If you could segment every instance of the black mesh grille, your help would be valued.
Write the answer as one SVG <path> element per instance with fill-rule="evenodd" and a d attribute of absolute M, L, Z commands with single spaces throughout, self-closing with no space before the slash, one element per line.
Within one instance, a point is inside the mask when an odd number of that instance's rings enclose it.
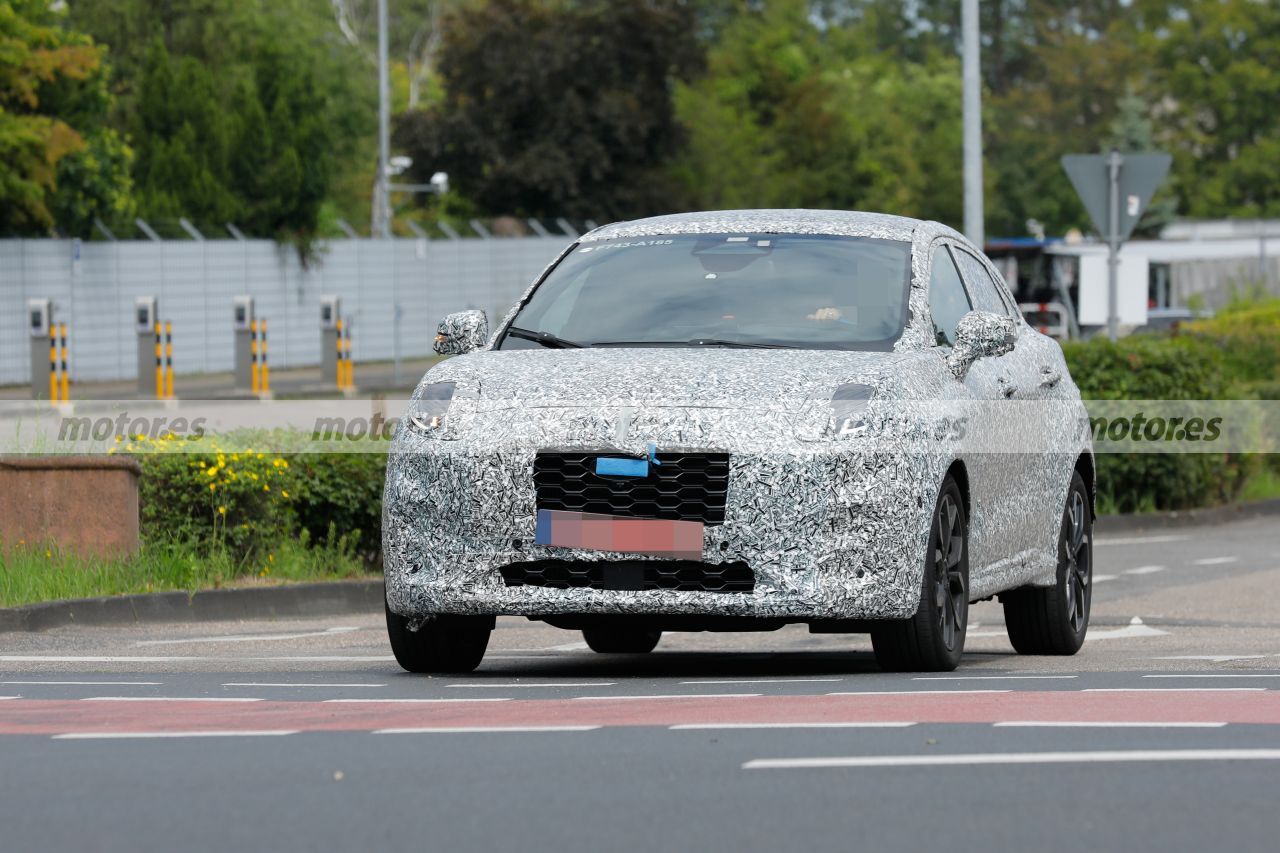
<path fill-rule="evenodd" d="M 662 464 L 650 466 L 648 476 L 643 478 L 603 477 L 595 474 L 596 460 L 601 456 L 617 456 L 606 452 L 542 451 L 536 455 L 534 473 L 538 509 L 599 513 L 626 517 L 700 521 L 708 525 L 722 524 L 724 520 L 730 456 L 726 453 L 690 452 L 657 453 L 656 459 Z"/>
<path fill-rule="evenodd" d="M 584 588 L 607 590 L 655 590 L 751 593 L 754 589 L 754 572 L 745 562 L 710 564 L 694 561 L 672 560 L 644 561 L 575 561 L 542 560 L 515 563 L 500 569 L 507 587 L 533 586 L 559 589 Z"/>

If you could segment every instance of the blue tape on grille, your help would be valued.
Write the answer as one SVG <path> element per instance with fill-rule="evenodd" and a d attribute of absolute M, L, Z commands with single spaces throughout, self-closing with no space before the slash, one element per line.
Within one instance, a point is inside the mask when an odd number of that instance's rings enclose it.
<path fill-rule="evenodd" d="M 595 473 L 599 476 L 647 477 L 649 472 L 649 463 L 646 459 L 599 457 L 596 461 Z"/>

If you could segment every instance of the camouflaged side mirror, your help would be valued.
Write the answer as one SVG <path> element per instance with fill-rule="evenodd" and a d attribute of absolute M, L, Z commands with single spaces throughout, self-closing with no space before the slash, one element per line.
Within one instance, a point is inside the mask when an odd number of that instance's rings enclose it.
<path fill-rule="evenodd" d="M 434 344 L 434 352 L 445 355 L 456 355 L 465 354 L 479 349 L 487 343 L 489 332 L 487 317 L 483 310 L 467 310 L 446 315 L 439 324 Z"/>
<path fill-rule="evenodd" d="M 971 365 L 980 358 L 1000 356 L 1012 351 L 1017 337 L 1017 323 L 1008 316 L 982 311 L 971 311 L 963 316 L 957 324 L 955 344 L 947 358 L 947 364 L 957 379 L 963 379 Z"/>

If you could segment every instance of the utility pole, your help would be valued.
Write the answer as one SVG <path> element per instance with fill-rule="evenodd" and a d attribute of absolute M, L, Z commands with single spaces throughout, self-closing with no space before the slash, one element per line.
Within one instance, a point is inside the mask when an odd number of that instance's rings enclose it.
<path fill-rule="evenodd" d="M 1117 339 L 1119 318 L 1118 303 L 1118 273 L 1120 261 L 1119 254 L 1122 238 L 1120 234 L 1120 174 L 1125 158 L 1114 148 L 1109 153 L 1106 160 L 1108 183 L 1108 313 L 1107 321 L 1108 339 L 1114 343 Z"/>
<path fill-rule="evenodd" d="M 389 138 L 390 102 L 388 60 L 388 23 L 387 0 L 378 0 L 378 80 L 379 102 L 379 152 L 378 171 L 374 192 L 373 233 L 375 237 L 388 238 L 391 234 L 390 226 L 391 212 L 388 183 L 389 179 Z"/>
<path fill-rule="evenodd" d="M 962 0 L 962 75 L 963 97 L 963 174 L 964 196 L 964 233 L 975 246 L 982 250 L 985 241 L 981 123 L 980 66 L 980 24 L 978 0 Z"/>

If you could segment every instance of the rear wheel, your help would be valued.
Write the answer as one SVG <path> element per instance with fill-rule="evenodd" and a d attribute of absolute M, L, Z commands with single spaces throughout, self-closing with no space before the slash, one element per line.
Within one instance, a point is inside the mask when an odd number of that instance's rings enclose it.
<path fill-rule="evenodd" d="M 950 671 L 956 668 L 962 656 L 966 632 L 969 584 L 968 575 L 967 519 L 960 490 L 949 474 L 944 482 L 937 501 L 930 529 L 918 611 L 911 619 L 889 623 L 871 633 L 875 657 L 882 668 L 889 671 Z"/>
<path fill-rule="evenodd" d="M 411 630 L 407 619 L 391 611 L 388 605 L 386 612 L 388 633 L 394 656 L 403 669 L 415 673 L 464 673 L 473 671 L 483 659 L 494 623 L 493 616 L 440 615 L 423 624 L 417 631 Z"/>
<path fill-rule="evenodd" d="M 1087 632 L 1091 602 L 1092 576 L 1092 514 L 1086 485 L 1078 471 L 1073 476 L 1063 514 L 1058 544 L 1058 564 L 1056 582 L 1053 587 L 1020 589 L 1001 595 L 1008 635 L 1015 650 L 1021 654 L 1048 655 L 1072 655 L 1080 649 Z"/>
<path fill-rule="evenodd" d="M 651 652 L 656 647 L 662 636 L 662 631 L 631 627 L 617 627 L 613 628 L 583 628 L 583 637 L 589 648 L 597 653 L 616 654 L 645 654 Z"/>

